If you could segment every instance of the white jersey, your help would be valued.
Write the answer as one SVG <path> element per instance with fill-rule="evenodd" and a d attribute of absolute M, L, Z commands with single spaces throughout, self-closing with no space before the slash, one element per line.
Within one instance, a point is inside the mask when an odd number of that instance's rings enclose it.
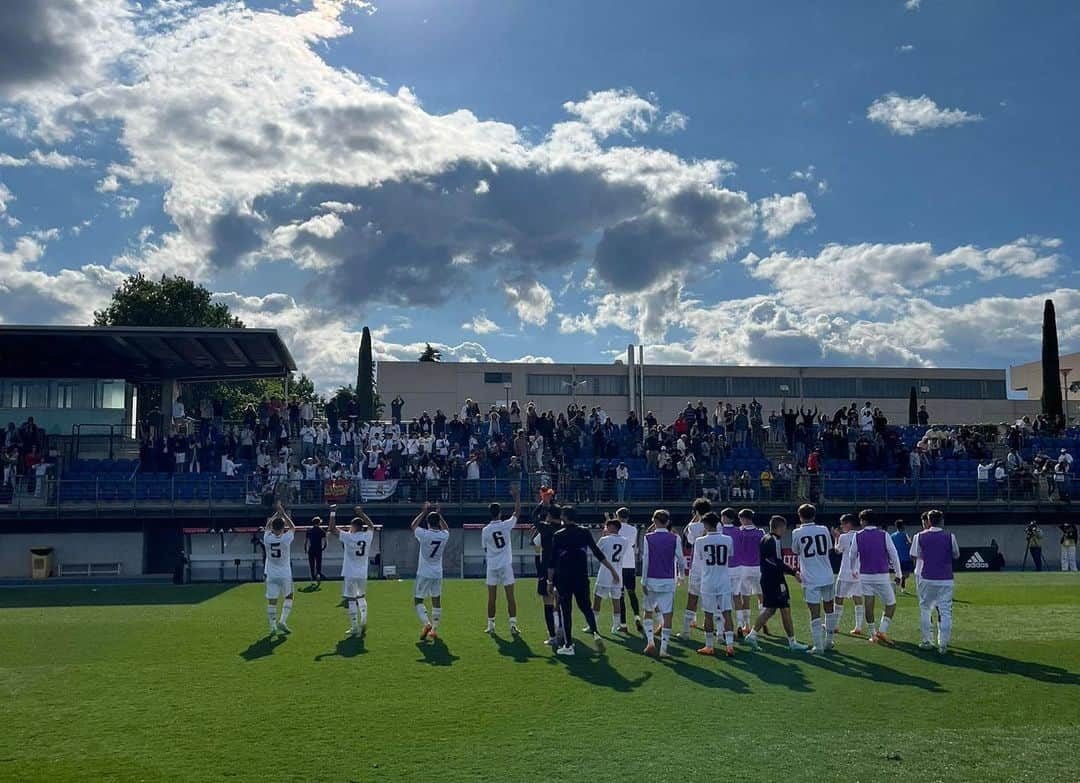
<path fill-rule="evenodd" d="M 693 557 L 694 568 L 699 570 L 701 577 L 701 595 L 719 595 L 731 593 L 732 583 L 728 563 L 734 547 L 731 537 L 719 531 L 713 531 L 695 539 Z"/>
<path fill-rule="evenodd" d="M 339 531 L 339 537 L 343 547 L 344 557 L 342 567 L 342 577 L 346 579 L 367 579 L 371 545 L 375 532 L 371 530 L 362 530 L 358 532 Z"/>
<path fill-rule="evenodd" d="M 517 516 L 512 516 L 505 520 L 492 520 L 482 529 L 481 536 L 482 545 L 485 553 L 488 570 L 503 569 L 508 569 L 512 567 L 513 560 L 511 534 L 517 523 Z"/>
<path fill-rule="evenodd" d="M 856 531 L 852 530 L 843 533 L 839 536 L 835 546 L 836 551 L 841 554 L 841 565 L 839 575 L 839 581 L 852 582 L 858 581 L 859 577 L 858 572 L 853 569 L 852 560 L 852 553 L 856 546 Z"/>
<path fill-rule="evenodd" d="M 433 530 L 419 526 L 414 533 L 420 545 L 418 559 L 417 578 L 441 579 L 443 575 L 443 556 L 446 542 L 449 537 L 449 530 Z"/>
<path fill-rule="evenodd" d="M 689 546 L 693 548 L 696 540 L 705 534 L 705 524 L 699 521 L 692 521 L 686 527 L 684 532 L 686 541 Z M 701 572 L 697 562 L 696 549 L 693 549 L 691 557 L 691 575 L 698 576 Z"/>
<path fill-rule="evenodd" d="M 830 530 L 820 524 L 812 523 L 798 525 L 792 532 L 792 547 L 798 558 L 801 583 L 806 587 L 821 587 L 833 584 L 834 577 L 829 557 L 832 542 Z"/>
<path fill-rule="evenodd" d="M 636 558 L 638 542 L 638 530 L 636 526 L 627 522 L 622 522 L 619 531 L 619 535 L 625 540 L 627 548 L 624 551 L 621 557 L 621 568 L 632 569 L 636 568 Z"/>
<path fill-rule="evenodd" d="M 606 535 L 600 538 L 597 544 L 604 556 L 612 565 L 617 570 L 621 569 L 627 548 L 626 540 L 621 533 Z M 596 587 L 613 587 L 618 583 L 607 568 L 600 567 L 596 582 Z"/>
<path fill-rule="evenodd" d="M 294 537 L 293 530 L 287 530 L 280 535 L 278 535 L 271 531 L 264 532 L 263 541 L 265 550 L 264 573 L 267 578 L 292 579 L 291 560 L 291 547 Z"/>

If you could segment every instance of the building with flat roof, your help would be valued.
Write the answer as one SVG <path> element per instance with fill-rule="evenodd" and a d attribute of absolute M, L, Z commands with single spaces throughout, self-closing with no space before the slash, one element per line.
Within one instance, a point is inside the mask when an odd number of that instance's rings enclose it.
<path fill-rule="evenodd" d="M 523 408 L 530 401 L 543 411 L 564 409 L 569 402 L 603 408 L 616 422 L 623 422 L 631 409 L 652 411 L 660 421 L 670 422 L 691 402 L 703 401 L 710 410 L 718 401 L 737 403 L 757 398 L 765 412 L 800 406 L 831 414 L 842 406 L 869 401 L 881 408 L 891 422 L 907 423 L 910 390 L 914 386 L 920 403 L 925 403 L 933 421 L 953 423 L 999 423 L 1037 412 L 1038 402 L 1008 399 L 1005 369 L 663 365 L 641 364 L 630 348 L 625 359 L 613 364 L 442 363 L 381 361 L 378 366 L 378 391 L 384 403 L 399 395 L 405 400 L 403 415 L 408 419 L 440 409 L 447 415 L 458 411 L 466 398 L 480 402 L 481 408 L 515 399 Z"/>

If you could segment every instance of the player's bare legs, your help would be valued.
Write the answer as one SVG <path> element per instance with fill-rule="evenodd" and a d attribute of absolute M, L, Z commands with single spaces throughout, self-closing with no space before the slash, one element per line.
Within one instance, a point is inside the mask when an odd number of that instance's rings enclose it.
<path fill-rule="evenodd" d="M 788 640 L 789 649 L 796 651 L 804 651 L 808 649 L 807 645 L 798 642 L 796 638 L 790 608 L 779 609 L 784 630 Z M 758 648 L 757 635 L 761 632 L 777 610 L 772 608 L 763 608 L 746 640 L 753 650 Z"/>
<path fill-rule="evenodd" d="M 487 625 L 486 632 L 492 635 L 495 631 L 495 623 L 497 596 L 497 585 L 487 585 L 487 592 L 488 597 L 487 604 Z"/>
<path fill-rule="evenodd" d="M 507 603 L 510 629 L 511 634 L 516 636 L 519 632 L 517 621 L 516 602 L 514 585 L 506 585 L 504 589 Z M 489 614 L 489 617 L 494 615 Z"/>
<path fill-rule="evenodd" d="M 715 655 L 715 620 L 712 612 L 706 611 L 704 618 L 704 632 L 705 642 L 704 646 L 697 651 L 701 655 Z"/>
<path fill-rule="evenodd" d="M 414 598 L 414 607 L 422 626 L 420 640 L 423 641 L 428 638 L 432 631 L 432 626 L 427 607 L 423 598 Z"/>
<path fill-rule="evenodd" d="M 291 629 L 287 626 L 287 621 L 293 605 L 293 593 L 291 592 L 285 596 L 282 606 L 280 617 L 277 623 L 277 629 L 280 633 L 287 634 L 291 633 Z"/>
<path fill-rule="evenodd" d="M 683 635 L 688 636 L 692 628 L 697 628 L 697 610 L 699 602 L 699 595 L 688 592 L 686 608 L 684 615 L 683 630 Z M 706 622 L 708 622 L 708 612 L 706 612 Z"/>

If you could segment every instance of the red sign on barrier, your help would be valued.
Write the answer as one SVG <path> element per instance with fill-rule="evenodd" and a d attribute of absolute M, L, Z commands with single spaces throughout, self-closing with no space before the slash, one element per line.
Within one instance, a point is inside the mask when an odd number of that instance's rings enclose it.
<path fill-rule="evenodd" d="M 324 492 L 324 498 L 327 503 L 332 504 L 342 502 L 348 498 L 351 482 L 347 479 L 331 479 L 325 481 Z"/>
<path fill-rule="evenodd" d="M 782 550 L 782 554 L 783 562 L 794 571 L 798 571 L 799 567 L 798 558 L 795 552 L 790 548 L 784 547 Z"/>

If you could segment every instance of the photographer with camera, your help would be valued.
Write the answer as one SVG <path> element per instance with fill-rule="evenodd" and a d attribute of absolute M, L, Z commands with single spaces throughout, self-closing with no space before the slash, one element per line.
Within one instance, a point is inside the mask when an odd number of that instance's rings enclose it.
<path fill-rule="evenodd" d="M 1042 546 L 1042 540 L 1043 534 L 1036 521 L 1033 520 L 1028 523 L 1025 533 L 1027 544 L 1027 548 L 1030 553 L 1037 572 L 1043 571 Z"/>

